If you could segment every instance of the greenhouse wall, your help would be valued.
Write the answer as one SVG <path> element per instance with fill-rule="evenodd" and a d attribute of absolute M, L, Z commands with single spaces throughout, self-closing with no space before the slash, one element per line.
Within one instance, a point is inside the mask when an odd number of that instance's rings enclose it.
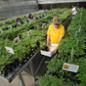
<path fill-rule="evenodd" d="M 66 2 L 60 3 L 62 2 L 54 3 L 50 3 L 40 4 L 39 2 L 39 9 L 50 9 L 58 7 L 56 8 L 62 8 L 66 7 L 71 8 L 72 6 L 73 5 L 79 7 L 85 7 L 86 9 L 86 1 L 82 2 Z"/>
<path fill-rule="evenodd" d="M 24 14 L 31 12 L 37 11 L 38 9 L 37 5 L 36 0 L 0 0 L 0 20 L 4 19 L 9 17 L 16 16 Z"/>
<path fill-rule="evenodd" d="M 39 4 L 43 4 L 52 3 L 61 3 L 65 2 L 63 3 L 75 2 L 82 2 L 86 1 L 86 0 L 46 0 L 48 1 L 44 0 L 38 0 Z"/>

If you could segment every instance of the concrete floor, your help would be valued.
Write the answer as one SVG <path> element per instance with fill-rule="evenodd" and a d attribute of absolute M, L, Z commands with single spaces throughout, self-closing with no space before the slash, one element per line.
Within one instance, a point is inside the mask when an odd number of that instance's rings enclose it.
<path fill-rule="evenodd" d="M 10 83 L 5 79 L 2 77 L 0 77 L 0 86 L 22 86 L 19 79 L 19 76 L 18 76 Z M 25 72 L 23 72 L 22 75 L 23 79 L 25 83 L 25 86 L 35 86 L 35 84 L 33 76 Z"/>
<path fill-rule="evenodd" d="M 38 86 L 37 83 L 34 81 L 34 77 L 31 75 L 31 72 L 29 71 L 30 69 L 28 70 L 28 67 L 25 70 L 24 72 L 22 72 L 22 76 L 25 83 L 25 86 Z M 0 77 L 0 86 L 22 86 L 19 79 L 19 76 L 16 77 L 14 80 L 10 83 L 5 79 L 6 78 Z M 35 78 L 39 76 L 44 75 L 47 69 L 47 64 L 44 62 L 50 60 L 50 58 L 46 58 L 43 61 L 38 72 L 37 73 Z M 38 58 L 36 58 L 34 59 L 33 63 L 36 63 L 33 66 L 35 72 L 38 67 L 40 61 L 40 59 L 42 59 L 42 55 L 41 58 L 40 58 L 40 56 L 39 57 L 37 56 Z M 26 71 L 28 71 L 26 72 Z M 27 72 L 29 72 L 27 73 Z M 43 57 L 44 58 L 44 57 Z"/>

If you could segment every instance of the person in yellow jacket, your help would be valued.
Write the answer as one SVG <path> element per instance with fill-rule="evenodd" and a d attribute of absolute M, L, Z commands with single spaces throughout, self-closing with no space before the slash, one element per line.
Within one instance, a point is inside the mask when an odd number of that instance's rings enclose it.
<path fill-rule="evenodd" d="M 60 22 L 58 17 L 56 16 L 54 16 L 51 24 L 49 25 L 47 33 L 47 45 L 49 49 L 50 52 L 55 53 L 58 48 L 59 44 L 63 37 L 65 32 L 64 27 Z"/>

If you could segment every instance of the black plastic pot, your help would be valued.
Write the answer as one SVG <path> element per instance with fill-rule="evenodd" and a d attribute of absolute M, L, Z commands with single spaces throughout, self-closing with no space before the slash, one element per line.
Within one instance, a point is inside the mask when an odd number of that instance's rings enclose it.
<path fill-rule="evenodd" d="M 12 28 L 16 28 L 17 26 L 18 25 L 14 24 L 13 23 Z"/>
<path fill-rule="evenodd" d="M 46 46 L 45 45 L 42 49 L 42 50 L 47 51 L 49 51 L 49 48 Z"/>
<path fill-rule="evenodd" d="M 5 27 L 4 29 L 3 27 L 3 31 L 11 29 L 9 27 Z"/>

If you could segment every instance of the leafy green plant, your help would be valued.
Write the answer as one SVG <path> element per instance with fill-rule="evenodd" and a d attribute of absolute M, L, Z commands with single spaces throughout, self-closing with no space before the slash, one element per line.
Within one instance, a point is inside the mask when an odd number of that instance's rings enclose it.
<path fill-rule="evenodd" d="M 49 75 L 44 75 L 46 76 L 41 77 L 39 81 L 39 85 L 42 86 L 62 86 L 63 84 L 63 83 L 62 79 L 60 79 L 56 77 Z"/>

